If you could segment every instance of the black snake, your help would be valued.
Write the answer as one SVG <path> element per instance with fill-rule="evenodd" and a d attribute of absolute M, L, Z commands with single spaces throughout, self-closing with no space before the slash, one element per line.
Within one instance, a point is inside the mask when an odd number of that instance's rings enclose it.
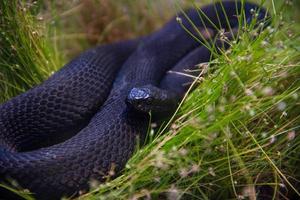
<path fill-rule="evenodd" d="M 153 111 L 158 117 L 173 110 L 186 91 L 192 79 L 188 76 L 183 76 L 177 73 L 165 73 L 170 70 L 184 73 L 184 69 L 194 69 L 196 64 L 209 61 L 212 57 L 212 52 L 193 38 L 187 30 L 197 34 L 194 25 L 201 31 L 205 28 L 209 38 L 215 38 L 219 29 L 236 30 L 241 26 L 237 17 L 243 9 L 245 18 L 244 22 L 249 24 L 254 17 L 258 20 L 263 20 L 266 16 L 266 11 L 253 3 L 229 2 L 223 2 L 209 5 L 202 8 L 202 13 L 194 9 L 187 10 L 186 14 L 194 24 L 189 23 L 183 13 L 173 18 L 161 29 L 147 36 L 137 39 L 102 46 L 86 51 L 70 62 L 44 82 L 28 91 L 8 101 L 0 106 L 0 181 L 16 180 L 23 188 L 27 188 L 34 193 L 37 199 L 57 199 L 63 196 L 75 195 L 78 191 L 88 189 L 88 181 L 94 179 L 103 181 L 108 172 L 112 169 L 117 173 L 122 169 L 134 151 L 138 136 L 142 140 L 146 136 L 149 120 L 148 111 Z M 216 39 L 214 43 L 216 47 L 229 46 L 220 39 Z M 0 192 L 1 197 L 12 195 L 2 188 Z M 235 34 L 227 34 L 229 39 Z"/>

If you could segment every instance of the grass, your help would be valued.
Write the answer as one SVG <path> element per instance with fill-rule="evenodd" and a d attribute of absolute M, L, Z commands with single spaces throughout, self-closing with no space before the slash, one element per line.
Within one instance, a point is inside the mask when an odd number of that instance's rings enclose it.
<path fill-rule="evenodd" d="M 35 14 L 36 10 L 30 7 L 25 3 L 17 3 L 17 1 L 1 1 L 0 6 L 1 10 L 0 27 L 0 84 L 1 95 L 0 96 L 0 103 L 18 94 L 27 90 L 43 80 L 53 72 L 57 70 L 62 64 L 56 45 L 51 43 L 48 39 L 45 24 L 39 23 L 37 22 Z M 50 31 L 50 26 L 48 26 L 49 30 Z"/>
<path fill-rule="evenodd" d="M 239 43 L 233 43 L 231 48 L 206 66 L 208 70 L 196 89 L 186 96 L 169 127 L 157 132 L 151 131 L 148 143 L 137 151 L 129 161 L 122 175 L 103 184 L 91 183 L 92 188 L 89 193 L 83 195 L 78 199 L 246 199 L 255 199 L 256 186 L 268 185 L 274 188 L 273 199 L 278 199 L 285 189 L 299 193 L 297 186 L 300 174 L 298 165 L 299 161 L 300 140 L 299 136 L 300 118 L 299 100 L 300 96 L 300 57 L 299 16 L 295 16 L 298 6 L 295 1 L 293 5 L 286 4 L 287 1 L 271 1 L 266 5 L 273 17 L 272 25 L 254 39 L 255 31 L 250 26 L 240 35 Z M 162 5 L 148 1 L 139 1 L 137 8 L 147 7 L 146 10 L 134 8 L 135 4 L 124 1 L 103 4 L 116 11 L 110 17 L 111 23 L 105 22 L 106 32 L 99 37 L 90 36 L 99 34 L 96 29 L 101 25 L 91 25 L 92 31 L 83 34 L 65 33 L 74 31 L 83 19 L 77 18 L 80 11 L 84 17 L 84 7 L 92 8 L 84 4 L 72 5 L 60 17 L 56 14 L 41 22 L 36 20 L 37 13 L 50 14 L 47 8 L 55 5 L 42 6 L 39 2 L 26 11 L 22 10 L 26 4 L 18 5 L 7 2 L 1 2 L 0 8 L 6 8 L 1 12 L 5 17 L 1 24 L 0 87 L 2 92 L 0 98 L 2 102 L 38 83 L 47 77 L 71 56 L 78 53 L 79 46 L 86 48 L 92 44 L 112 41 L 145 33 L 159 26 L 163 20 L 152 18 Z M 65 17 L 78 19 L 67 29 L 63 29 L 68 22 Z M 130 13 L 122 19 L 121 7 L 126 7 Z M 131 25 L 121 34 L 122 26 L 119 20 Z M 138 24 L 139 17 L 145 12 L 150 13 Z M 54 20 L 58 22 L 48 26 L 47 20 Z M 68 53 L 60 55 L 64 47 Z M 115 32 L 115 37 L 110 36 L 109 32 Z M 65 43 L 55 42 L 66 39 Z M 93 5 L 90 0 L 84 3 Z M 162 18 L 169 17 L 170 13 Z M 100 12 L 94 11 L 100 16 Z M 76 42 L 80 44 L 72 46 Z M 148 21 L 151 26 L 147 27 Z M 70 51 L 73 47 L 75 51 Z"/>

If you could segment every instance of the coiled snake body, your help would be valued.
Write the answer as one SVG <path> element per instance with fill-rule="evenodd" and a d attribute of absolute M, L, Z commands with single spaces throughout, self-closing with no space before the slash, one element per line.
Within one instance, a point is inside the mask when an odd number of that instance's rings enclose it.
<path fill-rule="evenodd" d="M 89 180 L 95 179 L 103 182 L 105 176 L 112 168 L 118 173 L 124 166 L 134 151 L 137 136 L 143 140 L 147 131 L 149 120 L 147 112 L 151 110 L 159 116 L 163 112 L 172 111 L 188 88 L 184 83 L 192 82 L 190 77 L 165 72 L 170 70 L 182 72 L 186 69 L 194 69 L 196 64 L 210 61 L 212 54 L 208 49 L 192 38 L 188 32 L 181 27 L 184 26 L 193 32 L 193 27 L 183 15 L 179 15 L 177 19 L 173 18 L 161 29 L 143 38 L 101 46 L 83 53 L 60 70 L 40 85 L 14 98 L 0 106 L 0 180 L 15 180 L 23 187 L 33 192 L 38 199 L 55 199 L 76 194 L 80 190 L 87 189 Z M 193 9 L 186 11 L 187 15 L 199 29 L 205 27 L 211 31 L 210 36 L 216 35 L 218 29 L 229 30 L 228 21 L 231 28 L 238 28 L 239 24 L 237 14 L 244 10 L 247 23 L 251 22 L 253 15 L 250 10 L 259 10 L 257 19 L 262 20 L 266 15 L 265 11 L 256 5 L 249 3 L 243 5 L 239 2 L 224 2 L 222 6 L 218 3 L 203 7 L 201 13 Z M 9 195 L 2 189 L 0 195 Z M 169 110 L 161 109 L 170 104 Z M 221 43 L 216 41 L 215 46 L 220 47 Z"/>

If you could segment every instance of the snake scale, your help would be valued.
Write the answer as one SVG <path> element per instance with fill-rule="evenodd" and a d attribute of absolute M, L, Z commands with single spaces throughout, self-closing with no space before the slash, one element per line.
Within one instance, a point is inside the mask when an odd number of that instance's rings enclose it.
<path fill-rule="evenodd" d="M 189 9 L 185 13 L 194 24 L 193 26 L 183 13 L 173 18 L 160 29 L 144 37 L 100 46 L 86 51 L 70 62 L 44 82 L 24 93 L 11 99 L 0 106 L 0 181 L 15 180 L 24 188 L 29 189 L 37 199 L 58 199 L 64 196 L 70 196 L 77 195 L 79 191 L 88 190 L 90 180 L 95 179 L 101 182 L 112 168 L 117 175 L 122 170 L 133 152 L 138 138 L 141 142 L 146 136 L 149 120 L 148 112 L 152 110 L 157 117 L 166 112 L 174 111 L 174 109 L 186 91 L 192 78 L 175 73 L 167 73 L 169 70 L 183 72 L 187 69 L 195 69 L 196 64 L 209 61 L 212 57 L 211 51 L 193 38 L 187 30 L 195 33 L 194 25 L 200 30 L 210 30 L 209 37 L 214 38 L 220 29 L 228 30 L 240 27 L 238 15 L 243 9 L 246 23 L 250 23 L 254 19 L 253 10 L 257 11 L 255 16 L 256 20 L 263 20 L 267 15 L 265 10 L 254 4 L 228 1 L 208 5 L 202 8 L 200 12 L 195 9 Z M 0 196 L 8 199 L 17 198 L 4 189 L 0 189 Z M 219 40 L 215 40 L 215 46 L 220 48 L 225 44 Z"/>

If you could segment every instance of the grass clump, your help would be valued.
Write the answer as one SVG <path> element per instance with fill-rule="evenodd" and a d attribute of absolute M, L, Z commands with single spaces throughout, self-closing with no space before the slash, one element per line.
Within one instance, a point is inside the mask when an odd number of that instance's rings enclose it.
<path fill-rule="evenodd" d="M 129 161 L 122 175 L 115 179 L 100 185 L 94 185 L 89 193 L 83 195 L 78 199 L 232 199 L 255 199 L 259 186 L 270 186 L 273 190 L 271 194 L 273 200 L 287 195 L 286 191 L 298 193 L 299 161 L 300 140 L 299 136 L 300 116 L 299 102 L 300 96 L 300 55 L 299 18 L 293 18 L 297 8 L 291 1 L 270 1 L 267 6 L 273 17 L 273 23 L 259 34 L 251 27 L 246 28 L 240 36 L 238 43 L 232 43 L 232 47 L 215 60 L 205 65 L 200 65 L 199 70 L 207 71 L 195 90 L 187 96 L 177 112 L 175 120 L 171 121 L 169 128 L 152 136 L 146 145 L 139 149 Z M 35 10 L 22 10 L 24 4 L 1 2 L 2 14 L 5 18 L 1 24 L 0 77 L 0 87 L 4 92 L 0 97 L 2 102 L 40 82 L 60 66 L 64 59 L 57 53 L 65 47 L 50 43 L 47 35 L 33 34 L 33 30 L 41 30 L 35 18 Z M 115 30 L 116 40 L 121 38 L 115 24 L 111 23 L 101 37 L 93 37 L 99 34 L 97 26 L 87 34 L 52 35 L 55 31 L 48 27 L 43 33 L 49 33 L 54 41 L 60 41 L 62 37 L 69 40 L 68 48 L 80 38 L 83 49 L 94 43 L 101 43 L 113 40 L 108 34 L 111 30 Z M 116 15 L 110 16 L 117 24 L 121 11 L 117 6 L 126 6 L 130 11 L 134 9 L 132 5 L 123 0 L 119 5 L 104 0 L 106 6 L 114 8 Z M 135 20 L 130 21 L 134 31 L 124 35 L 128 37 L 138 35 L 146 25 L 139 27 Z M 157 4 L 144 1 L 139 6 L 147 5 L 155 9 Z M 134 11 L 130 19 L 138 19 L 140 12 Z M 78 18 L 78 12 L 74 10 L 78 23 L 84 19 Z M 84 9 L 83 4 L 79 4 L 74 8 L 80 8 Z M 66 12 L 68 17 L 74 16 L 71 12 Z M 73 24 L 71 30 L 77 26 Z M 150 20 L 151 15 L 146 18 Z"/>
<path fill-rule="evenodd" d="M 1 11 L 0 26 L 0 88 L 1 92 L 0 97 L 0 103 L 22 92 L 24 92 L 43 80 L 56 70 L 61 66 L 61 58 L 56 50 L 56 46 L 48 38 L 47 30 L 43 29 L 46 25 L 42 23 L 42 19 L 35 15 L 37 4 L 34 8 L 32 4 L 21 1 L 1 1 L 0 4 Z"/>

